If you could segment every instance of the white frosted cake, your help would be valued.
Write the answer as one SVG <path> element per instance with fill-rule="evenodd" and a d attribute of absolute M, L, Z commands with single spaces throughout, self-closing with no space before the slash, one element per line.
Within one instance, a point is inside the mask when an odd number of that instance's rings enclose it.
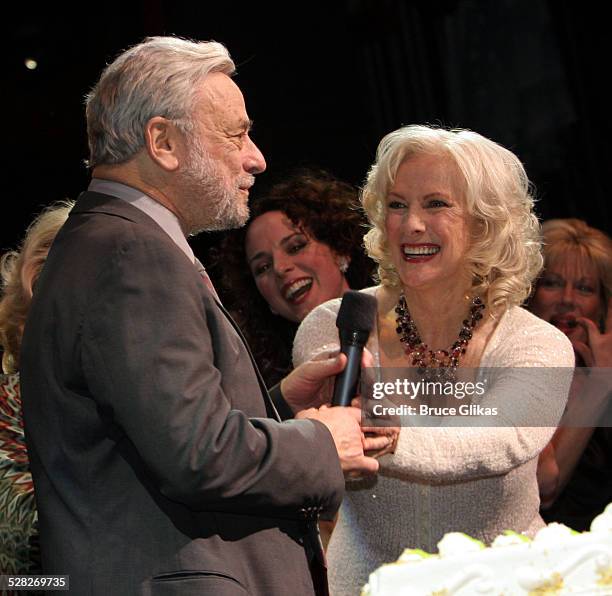
<path fill-rule="evenodd" d="M 419 550 L 406 550 L 395 563 L 384 565 L 370 575 L 369 582 L 363 589 L 362 596 L 500 596 L 607 595 L 612 596 L 612 503 L 593 521 L 590 532 L 578 533 L 561 524 L 551 524 L 539 531 L 533 540 L 513 532 L 497 537 L 488 549 L 481 542 L 459 533 L 448 533 L 438 544 L 439 554 L 432 555 Z"/>

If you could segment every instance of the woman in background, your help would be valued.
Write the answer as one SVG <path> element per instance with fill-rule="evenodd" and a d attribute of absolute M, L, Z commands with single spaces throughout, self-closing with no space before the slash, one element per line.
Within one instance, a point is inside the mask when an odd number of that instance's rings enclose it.
<path fill-rule="evenodd" d="M 37 517 L 32 482 L 24 436 L 19 385 L 19 353 L 24 326 L 31 302 L 35 284 L 56 234 L 67 218 L 74 202 L 57 202 L 42 212 L 29 227 L 19 250 L 6 253 L 0 261 L 0 270 L 2 281 L 2 294 L 0 300 L 0 345 L 3 351 L 2 360 L 3 373 L 0 377 L 0 574 L 19 574 L 36 573 L 40 567 L 36 526 Z"/>
<path fill-rule="evenodd" d="M 266 194 L 251 203 L 251 217 L 245 228 L 226 236 L 221 245 L 219 264 L 222 272 L 221 289 L 223 301 L 243 331 L 268 387 L 274 385 L 292 369 L 291 350 L 297 326 L 313 308 L 326 301 L 340 296 L 349 288 L 359 289 L 371 284 L 374 264 L 365 254 L 362 246 L 365 229 L 365 219 L 357 200 L 357 190 L 324 171 L 315 169 L 300 169 L 270 188 Z"/>
<path fill-rule="evenodd" d="M 576 353 L 578 365 L 590 367 L 612 367 L 612 241 L 606 234 L 577 219 L 555 219 L 543 223 L 544 255 L 545 269 L 539 279 L 530 306 L 533 313 L 557 327 L 567 335 Z M 544 520 L 561 522 L 579 531 L 588 530 L 592 519 L 601 512 L 612 499 L 612 431 L 611 427 L 575 426 L 570 419 L 568 425 L 559 428 L 540 457 L 538 473 Z M 571 392 L 569 406 L 584 414 L 590 409 L 599 410 L 599 405 L 581 392 L 577 378 Z M 612 405 L 603 403 L 603 415 L 608 425 L 612 424 Z"/>

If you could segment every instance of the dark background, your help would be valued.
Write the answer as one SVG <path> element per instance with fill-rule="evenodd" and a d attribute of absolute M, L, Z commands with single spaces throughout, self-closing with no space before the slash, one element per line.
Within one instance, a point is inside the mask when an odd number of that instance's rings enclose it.
<path fill-rule="evenodd" d="M 32 217 L 45 204 L 64 197 L 76 198 L 89 179 L 83 161 L 87 156 L 83 99 L 103 68 L 118 52 L 148 35 L 172 34 L 226 43 L 238 67 L 237 81 L 245 94 L 248 112 L 255 121 L 253 136 L 268 161 L 268 172 L 260 177 L 259 188 L 287 166 L 315 163 L 358 185 L 363 180 L 381 136 L 405 123 L 433 123 L 471 128 L 512 149 L 523 161 L 540 197 L 537 209 L 542 218 L 577 216 L 610 233 L 607 202 L 610 195 L 610 102 L 608 92 L 610 74 L 609 23 L 600 3 L 529 0 L 466 0 L 425 2 L 405 0 L 330 0 L 326 2 L 214 3 L 199 1 L 140 0 L 77 6 L 68 3 L 22 4 L 5 15 L 7 45 L 2 123 L 5 134 L 5 200 L 0 250 L 14 247 Z M 194 247 L 204 261 L 209 238 L 195 240 Z M 27 70 L 23 62 L 29 56 L 39 61 L 37 70 Z"/>

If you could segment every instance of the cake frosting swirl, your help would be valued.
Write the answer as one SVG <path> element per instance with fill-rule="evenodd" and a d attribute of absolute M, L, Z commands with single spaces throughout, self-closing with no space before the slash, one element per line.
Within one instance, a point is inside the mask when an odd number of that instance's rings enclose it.
<path fill-rule="evenodd" d="M 540 530 L 533 540 L 511 531 L 497 537 L 489 548 L 479 541 L 460 533 L 448 533 L 438 544 L 438 554 L 429 554 L 417 549 L 407 549 L 396 562 L 383 566 L 370 575 L 369 582 L 363 589 L 362 596 L 519 596 L 612 595 L 612 503 L 592 522 L 590 532 L 579 533 L 561 524 L 553 523 Z"/>

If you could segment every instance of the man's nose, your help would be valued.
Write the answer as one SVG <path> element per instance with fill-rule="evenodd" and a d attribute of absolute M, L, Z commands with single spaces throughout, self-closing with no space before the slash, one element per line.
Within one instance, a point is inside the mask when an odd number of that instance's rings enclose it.
<path fill-rule="evenodd" d="M 248 135 L 246 138 L 247 143 L 244 163 L 244 169 L 248 172 L 253 175 L 259 174 L 265 171 L 266 167 L 266 162 L 264 156 L 256 145 Z"/>

